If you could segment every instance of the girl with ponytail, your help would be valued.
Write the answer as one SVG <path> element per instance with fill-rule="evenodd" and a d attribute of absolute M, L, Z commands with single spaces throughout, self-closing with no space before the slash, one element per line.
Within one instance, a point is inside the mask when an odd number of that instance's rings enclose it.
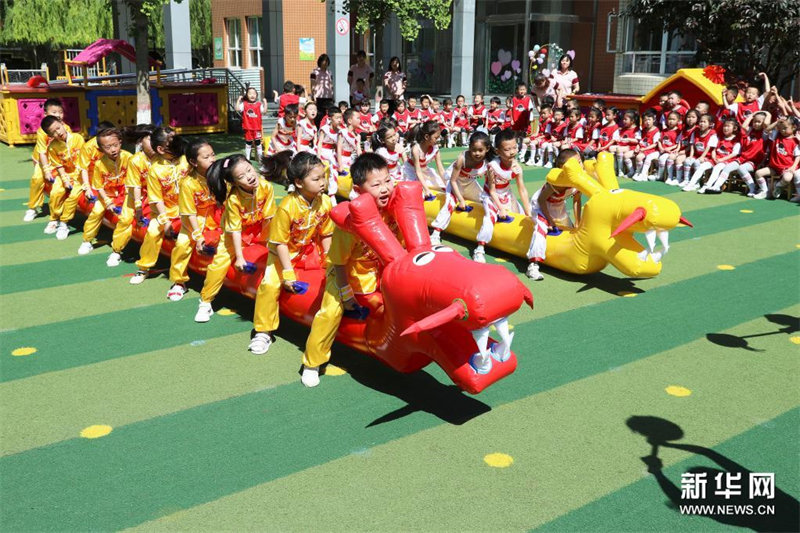
<path fill-rule="evenodd" d="M 441 135 L 440 125 L 434 121 L 427 121 L 421 124 L 417 124 L 410 132 L 409 137 L 412 143 L 409 160 L 404 164 L 402 171 L 403 179 L 407 181 L 419 181 L 422 185 L 425 198 L 433 197 L 434 191 L 440 191 L 445 189 L 445 183 L 443 179 L 444 170 L 439 151 L 438 142 Z M 430 164 L 435 161 L 436 169 L 432 168 Z"/>

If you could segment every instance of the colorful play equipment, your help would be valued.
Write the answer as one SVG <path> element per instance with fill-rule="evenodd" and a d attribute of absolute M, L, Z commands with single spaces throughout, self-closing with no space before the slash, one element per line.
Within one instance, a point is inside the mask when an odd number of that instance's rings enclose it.
<path fill-rule="evenodd" d="M 338 205 L 332 215 L 337 224 L 356 234 L 373 248 L 383 264 L 380 283 L 385 309 L 360 321 L 344 316 L 337 334 L 337 340 L 380 360 L 399 372 L 410 373 L 421 369 L 433 361 L 440 365 L 457 386 L 473 395 L 514 372 L 518 362 L 511 348 L 513 333 L 509 332 L 508 317 L 526 303 L 533 306 L 533 295 L 514 275 L 501 266 L 480 264 L 470 261 L 446 246 L 431 246 L 427 231 L 420 185 L 415 183 L 404 183 L 396 187 L 389 205 L 401 230 L 405 247 L 401 246 L 379 215 L 374 200 L 368 195 Z M 305 294 L 293 294 L 283 291 L 279 301 L 281 314 L 309 327 L 321 303 L 325 285 L 325 270 L 320 266 L 313 268 L 296 268 L 297 279 L 310 285 Z M 224 286 L 254 299 L 264 273 L 268 251 L 262 244 L 245 246 L 243 253 L 247 261 L 257 265 L 255 273 L 240 272 L 230 267 Z M 213 256 L 194 253 L 188 267 L 196 273 L 204 273 Z M 141 242 L 146 232 L 146 225 L 134 222 L 133 240 Z M 219 243 L 219 229 L 204 232 L 207 244 L 212 245 Z M 82 194 L 78 206 L 79 211 L 88 215 L 93 205 Z M 160 254 L 169 256 L 175 242 L 165 237 Z M 117 216 L 106 212 L 103 224 L 113 228 L 116 224 Z M 490 326 L 496 327 L 500 341 L 489 338 Z M 322 265 L 323 261 L 306 261 L 310 265 Z"/>
<path fill-rule="evenodd" d="M 98 122 L 109 121 L 119 126 L 135 125 L 137 113 L 135 75 L 88 77 L 87 69 L 113 51 L 135 61 L 135 53 L 130 45 L 124 41 L 101 39 L 89 46 L 71 60 L 65 62 L 67 81 L 42 80 L 39 84 L 9 83 L 4 76 L 0 90 L 0 140 L 10 145 L 33 143 L 43 115 L 42 105 L 47 98 L 61 98 L 65 108 L 65 120 L 73 130 L 85 136 L 95 135 Z M 212 79 L 190 81 L 166 81 L 167 74 L 161 72 L 158 63 L 153 62 L 150 93 L 153 124 L 172 126 L 179 134 L 226 132 L 228 123 L 228 85 Z M 84 73 L 82 77 L 76 76 L 76 69 Z M 186 74 L 171 72 L 170 76 Z"/>
<path fill-rule="evenodd" d="M 658 105 L 660 95 L 675 90 L 679 91 L 685 101 L 691 103 L 690 108 L 698 101 L 708 101 L 712 115 L 722 106 L 722 93 L 726 86 L 718 81 L 717 77 L 711 74 L 702 68 L 683 68 L 664 80 L 646 94 L 642 96 L 617 94 L 591 93 L 584 93 L 570 96 L 580 103 L 582 108 L 589 109 L 592 105 L 593 101 L 599 98 L 603 99 L 607 106 L 614 106 L 621 110 L 633 109 L 641 113 L 647 109 Z M 736 101 L 743 101 L 740 94 Z M 709 76 L 716 78 L 712 80 Z"/>
<path fill-rule="evenodd" d="M 569 160 L 563 169 L 552 169 L 547 176 L 547 181 L 556 186 L 575 187 L 582 193 L 585 199 L 580 223 L 574 228 L 563 228 L 558 235 L 548 235 L 545 264 L 563 271 L 578 274 L 589 274 L 603 270 L 609 263 L 626 276 L 638 278 L 654 277 L 660 273 L 662 266 L 661 260 L 669 248 L 669 232 L 680 223 L 690 225 L 681 215 L 679 207 L 671 200 L 655 195 L 620 188 L 613 168 L 613 156 L 608 153 L 600 153 L 597 160 L 586 161 L 584 171 L 576 160 Z M 523 215 L 512 213 L 509 221 L 496 223 L 492 240 L 488 246 L 521 258 L 525 258 L 534 228 L 533 220 Z M 484 214 L 480 203 L 466 201 L 473 209 L 467 212 L 453 211 L 450 224 L 444 232 L 475 242 Z M 444 193 L 438 193 L 435 199 L 423 202 L 429 223 L 434 219 L 444 204 Z M 349 176 L 339 176 L 339 193 L 345 197 L 349 194 L 351 183 Z M 648 246 L 644 247 L 633 237 L 635 232 L 643 232 Z M 656 238 L 662 243 L 660 249 L 656 250 Z"/>

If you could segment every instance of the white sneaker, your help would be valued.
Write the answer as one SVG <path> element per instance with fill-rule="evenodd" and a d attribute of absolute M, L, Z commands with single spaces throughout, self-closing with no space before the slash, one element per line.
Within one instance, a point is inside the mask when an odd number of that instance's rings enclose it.
<path fill-rule="evenodd" d="M 194 318 L 195 322 L 202 323 L 208 322 L 214 313 L 211 303 L 200 300 L 199 304 L 198 309 Z"/>
<path fill-rule="evenodd" d="M 706 186 L 701 186 L 697 191 L 698 194 L 705 194 L 707 190 L 708 190 Z"/>
<path fill-rule="evenodd" d="M 532 157 L 523 163 L 527 166 L 536 166 L 536 163 L 534 158 Z"/>
<path fill-rule="evenodd" d="M 482 248 L 478 248 L 473 252 L 472 257 L 473 261 L 477 262 L 478 263 L 486 263 L 485 254 L 484 250 Z"/>
<path fill-rule="evenodd" d="M 184 285 L 179 283 L 174 283 L 168 291 L 167 298 L 171 301 L 176 302 L 181 300 L 184 296 L 187 291 Z"/>
<path fill-rule="evenodd" d="M 767 198 L 767 190 L 760 190 L 759 192 L 755 193 L 752 197 L 752 198 L 762 200 Z"/>
<path fill-rule="evenodd" d="M 553 168 L 553 166 L 552 162 L 548 161 L 547 163 L 543 165 L 544 168 L 551 169 Z"/>
<path fill-rule="evenodd" d="M 79 247 L 78 251 L 78 255 L 86 255 L 90 253 L 94 250 L 94 248 L 91 242 L 83 241 Z"/>
<path fill-rule="evenodd" d="M 44 229 L 44 234 L 55 234 L 58 228 L 58 223 L 57 221 L 53 221 L 51 220 L 46 226 Z"/>
<path fill-rule="evenodd" d="M 536 281 L 543 280 L 543 277 L 539 270 L 539 265 L 534 262 L 530 262 L 526 272 L 526 276 L 531 279 Z"/>
<path fill-rule="evenodd" d="M 29 222 L 33 221 L 36 217 L 38 213 L 37 214 L 37 210 L 33 209 L 27 209 L 23 217 L 23 221 L 25 222 Z"/>
<path fill-rule="evenodd" d="M 631 179 L 638 182 L 644 181 L 644 178 L 639 174 L 634 174 Z"/>
<path fill-rule="evenodd" d="M 676 186 L 682 189 L 690 184 L 690 180 L 683 180 L 676 184 Z"/>
<path fill-rule="evenodd" d="M 681 189 L 685 192 L 693 192 L 698 190 L 699 189 L 698 185 L 694 184 L 688 184 Z"/>
<path fill-rule="evenodd" d="M 267 333 L 256 332 L 250 342 L 248 348 L 249 351 L 256 355 L 261 355 L 267 353 L 273 341 L 270 335 Z"/>
<path fill-rule="evenodd" d="M 437 245 L 441 244 L 441 239 L 440 232 L 435 230 L 430 234 L 430 239 L 431 245 Z"/>
<path fill-rule="evenodd" d="M 60 222 L 56 231 L 56 238 L 59 240 L 64 240 L 68 238 L 69 232 L 69 228 L 66 223 Z"/>
<path fill-rule="evenodd" d="M 658 174 L 650 174 L 645 176 L 643 177 L 645 177 L 647 181 L 658 181 Z"/>
<path fill-rule="evenodd" d="M 136 285 L 141 284 L 146 278 L 148 274 L 148 272 L 142 270 L 138 270 L 135 274 L 130 280 L 129 284 Z"/>
<path fill-rule="evenodd" d="M 120 254 L 116 252 L 112 252 L 107 259 L 106 263 L 108 267 L 118 267 L 121 262 L 121 256 Z"/>
<path fill-rule="evenodd" d="M 301 381 L 304 386 L 309 387 L 314 387 L 318 386 L 320 382 L 319 375 L 319 367 L 304 367 L 301 376 Z"/>

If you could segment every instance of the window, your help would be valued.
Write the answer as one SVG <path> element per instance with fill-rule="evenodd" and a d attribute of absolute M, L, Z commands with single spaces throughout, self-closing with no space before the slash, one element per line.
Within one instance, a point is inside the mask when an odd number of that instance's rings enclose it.
<path fill-rule="evenodd" d="M 261 61 L 262 46 L 261 37 L 261 17 L 248 17 L 247 22 L 248 26 L 249 46 L 250 61 L 249 64 L 250 67 L 261 67 Z"/>
<path fill-rule="evenodd" d="M 623 62 L 622 74 L 642 73 L 668 75 L 682 68 L 693 66 L 696 48 L 693 38 L 664 32 L 648 31 L 632 19 L 625 19 Z"/>
<path fill-rule="evenodd" d="M 240 21 L 239 19 L 226 19 L 225 21 L 228 39 L 228 67 L 242 67 L 242 57 L 241 42 L 240 38 L 241 34 Z"/>

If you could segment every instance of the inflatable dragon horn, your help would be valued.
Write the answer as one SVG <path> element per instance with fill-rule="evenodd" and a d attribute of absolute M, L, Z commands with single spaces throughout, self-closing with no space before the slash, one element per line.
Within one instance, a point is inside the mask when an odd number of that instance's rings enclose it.
<path fill-rule="evenodd" d="M 575 229 L 553 237 L 547 237 L 547 264 L 568 272 L 587 273 L 600 271 L 609 263 L 626 275 L 632 277 L 654 277 L 660 273 L 662 266 L 661 260 L 669 248 L 669 232 L 680 223 L 692 226 L 681 214 L 679 207 L 673 201 L 659 196 L 626 189 L 620 189 L 613 169 L 613 156 L 608 153 L 599 153 L 597 161 L 585 161 L 586 171 L 577 159 L 569 159 L 561 169 L 552 169 L 547 176 L 547 181 L 555 186 L 576 188 L 587 198 L 580 222 Z M 641 245 L 634 237 L 635 232 L 644 233 L 647 248 Z M 661 243 L 660 249 L 656 249 L 656 239 Z"/>
<path fill-rule="evenodd" d="M 381 216 L 371 195 L 363 194 L 350 202 L 341 203 L 332 212 L 333 219 L 340 226 L 357 235 L 375 251 L 383 266 L 379 282 L 384 302 L 384 313 L 368 317 L 365 336 L 370 353 L 399 372 L 415 372 L 435 360 L 461 389 L 474 394 L 513 372 L 516 367 L 516 358 L 511 349 L 514 334 L 509 332 L 508 317 L 526 303 L 533 306 L 533 296 L 517 277 L 502 266 L 475 263 L 446 246 L 431 246 L 427 230 L 420 183 L 404 182 L 396 186 L 387 209 L 396 221 L 405 243 L 404 248 Z M 488 338 L 491 325 L 496 327 L 500 341 Z"/>

